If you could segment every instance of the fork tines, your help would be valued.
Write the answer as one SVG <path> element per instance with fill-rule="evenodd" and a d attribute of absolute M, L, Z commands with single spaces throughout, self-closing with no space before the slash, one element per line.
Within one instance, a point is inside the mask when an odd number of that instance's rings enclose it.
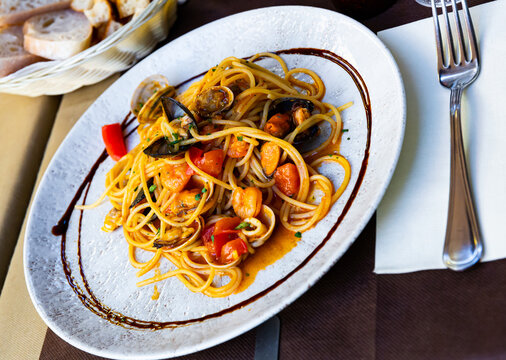
<path fill-rule="evenodd" d="M 468 63 L 472 61 L 478 61 L 478 49 L 474 30 L 466 0 L 461 0 L 462 10 L 464 14 L 465 24 L 465 35 L 463 30 L 456 0 L 438 0 L 437 3 L 441 7 L 444 20 L 444 39 L 442 36 L 438 16 L 436 4 L 436 0 L 431 0 L 432 11 L 436 33 L 436 42 L 438 57 L 438 64 L 439 68 Z M 447 7 L 451 4 L 453 10 L 454 16 L 455 29 L 458 34 L 457 40 L 458 46 L 457 51 L 456 49 L 452 34 L 452 26 L 451 28 Z"/>

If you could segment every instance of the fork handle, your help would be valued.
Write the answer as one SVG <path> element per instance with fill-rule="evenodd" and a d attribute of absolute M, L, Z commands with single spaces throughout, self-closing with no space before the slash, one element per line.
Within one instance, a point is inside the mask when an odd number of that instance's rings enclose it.
<path fill-rule="evenodd" d="M 451 159 L 450 192 L 447 225 L 445 242 L 443 256 L 443 260 L 446 266 L 451 269 L 456 271 L 463 270 L 473 265 L 480 259 L 483 248 L 469 184 L 462 136 L 461 119 L 460 113 L 461 109 L 462 87 L 451 88 L 450 107 L 451 135 Z"/>

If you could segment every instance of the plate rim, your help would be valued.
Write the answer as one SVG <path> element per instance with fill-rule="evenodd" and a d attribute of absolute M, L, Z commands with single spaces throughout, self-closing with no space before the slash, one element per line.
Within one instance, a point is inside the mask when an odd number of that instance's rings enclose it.
<path fill-rule="evenodd" d="M 338 261 L 354 242 L 369 222 L 386 192 L 398 162 L 403 143 L 406 123 L 406 95 L 401 72 L 391 52 L 376 34 L 359 22 L 345 15 L 335 11 L 314 6 L 292 5 L 283 5 L 258 8 L 236 13 L 213 21 L 198 27 L 172 40 L 149 55 L 126 72 L 134 71 L 137 66 L 163 49 L 176 41 L 184 41 L 185 37 L 190 37 L 193 33 L 214 25 L 216 23 L 227 21 L 231 18 L 243 16 L 248 13 L 263 12 L 275 9 L 282 9 L 287 11 L 287 17 L 292 10 L 296 11 L 303 10 L 308 8 L 332 16 L 336 16 L 353 25 L 370 38 L 382 50 L 389 65 L 395 75 L 395 87 L 402 95 L 400 119 L 400 130 L 394 143 L 397 145 L 391 157 L 390 168 L 387 175 L 383 179 L 367 209 L 361 219 L 360 225 L 354 227 L 351 233 L 339 248 L 339 253 L 323 263 L 320 267 L 305 283 L 280 301 L 279 305 L 264 313 L 265 315 L 246 322 L 242 326 L 237 326 L 219 336 L 197 343 L 188 344 L 170 352 L 163 349 L 157 351 L 153 349 L 151 353 L 140 356 L 136 354 L 128 354 L 102 349 L 94 348 L 87 344 L 68 336 L 39 307 L 32 285 L 28 267 L 28 250 L 33 218 L 32 213 L 47 177 L 47 170 L 51 168 L 64 145 L 72 136 L 78 122 L 80 122 L 88 110 L 83 113 L 72 127 L 58 147 L 47 167 L 36 191 L 29 211 L 23 247 L 23 264 L 25 280 L 30 298 L 39 315 L 50 329 L 62 339 L 77 348 L 95 355 L 111 358 L 134 359 L 156 359 L 169 356 L 174 357 L 194 353 L 215 346 L 238 336 L 252 329 L 274 315 L 280 312 L 306 292 Z M 116 79 L 104 92 L 116 83 L 120 79 Z M 92 103 L 96 102 L 103 93 Z"/>

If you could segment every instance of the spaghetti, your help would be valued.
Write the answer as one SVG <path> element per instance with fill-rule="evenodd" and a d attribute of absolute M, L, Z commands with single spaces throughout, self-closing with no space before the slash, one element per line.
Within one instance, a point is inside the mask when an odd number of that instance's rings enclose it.
<path fill-rule="evenodd" d="M 228 57 L 179 95 L 161 75 L 149 77 L 136 89 L 131 109 L 139 122 L 140 143 L 118 161 L 106 176 L 106 190 L 96 203 L 77 207 L 83 209 L 95 207 L 107 196 L 113 207 L 106 217 L 102 230 L 112 231 L 121 226 L 129 247 L 129 259 L 140 277 L 155 269 L 154 276 L 139 282 L 137 286 L 143 286 L 176 276 L 189 290 L 213 297 L 227 297 L 237 289 L 243 278 L 241 263 L 270 238 L 276 226 L 282 226 L 298 237 L 325 216 L 347 187 L 352 172 L 347 160 L 337 152 L 342 126 L 340 112 L 352 104 L 339 107 L 323 102 L 325 87 L 320 77 L 310 69 L 298 68 L 289 70 L 284 61 L 276 54 L 260 53 L 247 60 Z M 344 169 L 344 178 L 336 190 L 328 178 L 317 172 L 322 162 L 335 162 Z M 330 130 L 329 137 L 313 150 L 301 154 L 301 146 L 317 137 L 324 122 Z M 277 60 L 284 75 L 279 76 L 254 62 L 265 57 Z M 136 256 L 137 249 L 149 252 L 153 255 L 147 262 L 139 262 Z M 158 267 L 164 258 L 174 265 L 171 270 L 161 273 Z"/>

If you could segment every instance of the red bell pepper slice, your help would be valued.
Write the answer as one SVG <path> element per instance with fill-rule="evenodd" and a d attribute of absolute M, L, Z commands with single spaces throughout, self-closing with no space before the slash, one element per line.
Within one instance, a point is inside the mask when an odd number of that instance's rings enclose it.
<path fill-rule="evenodd" d="M 113 123 L 115 124 L 105 125 L 102 128 L 102 136 L 106 147 L 106 151 L 113 160 L 117 161 L 121 159 L 127 153 L 122 130 L 120 123 Z"/>

